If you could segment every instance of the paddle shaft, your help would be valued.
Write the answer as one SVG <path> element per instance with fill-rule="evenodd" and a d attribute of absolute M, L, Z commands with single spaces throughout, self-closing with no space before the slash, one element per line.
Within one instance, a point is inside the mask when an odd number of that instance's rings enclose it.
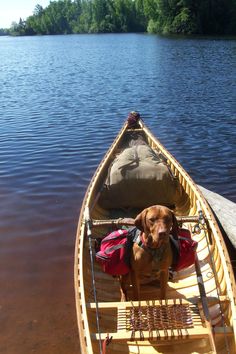
<path fill-rule="evenodd" d="M 94 296 L 94 300 L 96 305 L 96 320 L 97 328 L 99 335 L 99 348 L 100 354 L 102 354 L 103 353 L 100 330 L 99 316 L 98 305 L 96 287 L 95 280 L 95 276 L 93 258 L 92 238 L 91 225 L 91 221 L 88 207 L 87 207 L 84 214 L 86 227 L 87 227 L 87 234 L 89 242 L 89 249 L 91 265 L 92 280 L 92 284 Z"/>

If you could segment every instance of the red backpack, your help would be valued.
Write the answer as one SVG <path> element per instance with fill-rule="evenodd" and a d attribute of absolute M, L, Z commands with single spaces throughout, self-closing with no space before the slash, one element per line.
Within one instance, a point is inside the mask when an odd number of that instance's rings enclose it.
<path fill-rule="evenodd" d="M 101 266 L 104 272 L 114 276 L 127 274 L 130 270 L 130 252 L 136 235 L 137 229 L 135 227 L 127 229 L 121 229 L 114 231 L 102 239 L 100 246 L 100 250 L 96 253 L 96 260 Z M 171 244 L 173 255 L 173 263 L 171 267 L 173 271 L 179 271 L 194 264 L 195 260 L 196 249 L 198 244 L 197 242 L 191 239 L 191 232 L 187 229 L 179 228 L 178 233 L 178 240 L 171 235 L 170 236 Z"/>
<path fill-rule="evenodd" d="M 195 259 L 196 251 L 198 243 L 191 238 L 191 233 L 188 229 L 180 228 L 179 227 L 178 234 L 178 239 L 175 239 L 171 234 L 171 244 L 174 257 L 174 261 L 172 265 L 172 270 L 175 271 L 179 271 L 192 265 L 195 263 Z"/>
<path fill-rule="evenodd" d="M 128 238 L 129 234 L 130 234 L 128 230 L 124 229 L 125 230 L 117 230 L 111 233 L 107 236 L 102 239 L 100 246 L 100 251 L 96 253 L 96 259 L 98 263 L 102 266 L 103 271 L 113 276 L 118 275 L 122 275 L 126 274 L 130 271 L 129 258 L 128 256 L 129 252 L 129 245 Z"/>

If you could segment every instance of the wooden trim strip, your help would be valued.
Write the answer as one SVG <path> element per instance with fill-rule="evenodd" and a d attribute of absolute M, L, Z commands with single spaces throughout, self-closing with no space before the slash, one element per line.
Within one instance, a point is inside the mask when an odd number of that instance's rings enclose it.
<path fill-rule="evenodd" d="M 208 337 L 208 329 L 203 327 L 201 327 L 197 329 L 179 330 L 158 330 L 158 339 L 169 339 L 173 340 L 175 338 L 185 338 Z M 114 340 L 131 340 L 131 337 L 132 331 L 118 331 L 120 332 L 109 333 L 109 336 L 111 336 L 113 341 Z M 143 338 L 146 339 L 150 338 L 150 333 L 154 339 L 157 335 L 156 331 L 152 331 L 152 334 L 148 331 L 142 331 Z M 100 334 L 96 333 L 91 333 L 91 339 L 94 340 L 98 340 Z M 134 339 L 135 340 L 139 340 L 140 336 L 139 332 L 138 330 Z M 101 336 L 102 340 L 106 338 L 107 334 L 108 333 L 101 333 Z"/>
<path fill-rule="evenodd" d="M 184 339 L 192 339 L 202 337 L 200 338 L 208 337 L 209 335 L 208 329 L 204 327 L 195 328 L 184 330 L 176 330 L 178 329 L 170 330 L 171 329 L 163 330 L 158 330 L 158 338 L 163 339 L 179 340 L 179 338 Z M 126 341 L 131 339 L 131 331 L 121 331 L 119 332 L 109 333 L 109 336 L 112 337 L 112 340 L 126 340 Z M 216 335 L 225 335 L 225 331 L 227 335 L 232 335 L 233 331 L 233 327 L 226 327 L 225 329 L 222 327 L 214 327 L 214 331 Z M 96 333 L 91 333 L 91 340 L 98 340 L 100 334 Z M 144 339 L 150 338 L 150 331 L 142 331 Z M 107 337 L 107 333 L 101 333 L 101 339 L 103 340 Z M 153 337 L 154 339 L 157 335 L 156 331 L 152 331 L 153 333 Z M 139 333 L 137 330 L 137 335 L 135 339 L 138 340 L 139 338 Z"/>
<path fill-rule="evenodd" d="M 137 301 L 129 302 L 131 301 L 123 302 L 98 302 L 98 306 L 101 310 L 102 309 L 123 308 L 136 307 L 140 306 L 143 307 L 150 305 L 152 306 L 163 305 L 184 304 L 195 305 L 197 304 L 202 306 L 200 297 L 187 300 L 185 299 L 171 299 L 163 300 Z M 220 299 L 220 302 L 229 302 L 229 300 L 227 296 L 220 296 L 220 298 L 214 297 L 208 297 L 207 300 L 210 306 L 218 303 Z M 88 303 L 86 304 L 87 308 L 92 309 L 96 309 L 96 305 L 93 301 L 92 303 Z"/>

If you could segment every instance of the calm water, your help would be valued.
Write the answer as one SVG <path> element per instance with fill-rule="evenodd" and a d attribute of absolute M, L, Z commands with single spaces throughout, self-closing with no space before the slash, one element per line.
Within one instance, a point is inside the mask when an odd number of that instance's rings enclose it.
<path fill-rule="evenodd" d="M 198 183 L 236 202 L 236 40 L 194 39 L 165 38 L 157 36 L 132 34 L 128 35 L 85 35 L 20 38 L 0 38 L 0 194 L 1 198 L 0 223 L 0 353 L 9 354 L 73 354 L 79 352 L 75 314 L 73 286 L 73 254 L 77 220 L 83 196 L 93 172 L 123 123 L 129 111 L 138 109 L 147 124 Z"/>

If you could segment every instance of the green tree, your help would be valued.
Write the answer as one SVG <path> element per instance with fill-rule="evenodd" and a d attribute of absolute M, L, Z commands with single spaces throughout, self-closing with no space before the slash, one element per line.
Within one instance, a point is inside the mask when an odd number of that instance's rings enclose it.
<path fill-rule="evenodd" d="M 236 0 L 60 0 L 56 1 L 54 0 L 44 9 L 41 5 L 37 4 L 34 9 L 33 14 L 25 20 L 20 19 L 18 24 L 14 23 L 9 30 L 10 34 L 16 35 L 55 34 L 101 32 L 136 32 L 145 31 L 159 33 L 182 33 L 189 34 L 193 33 L 206 34 L 236 34 Z"/>

